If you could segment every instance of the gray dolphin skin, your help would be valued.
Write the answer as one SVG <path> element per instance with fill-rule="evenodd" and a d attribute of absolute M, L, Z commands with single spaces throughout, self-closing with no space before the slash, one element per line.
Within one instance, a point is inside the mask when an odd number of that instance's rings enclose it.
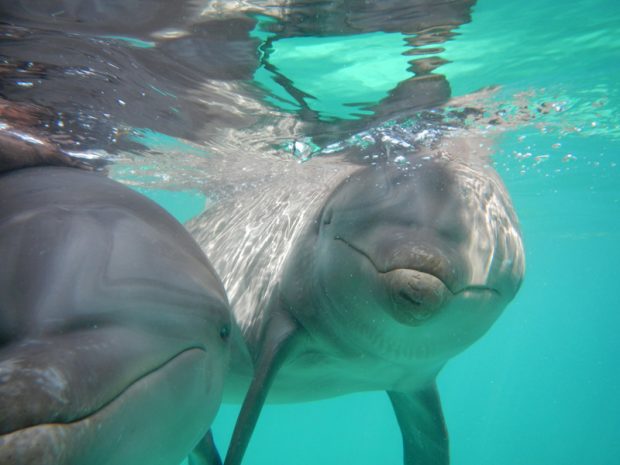
<path fill-rule="evenodd" d="M 225 286 L 250 354 L 244 363 L 233 363 L 225 391 L 225 401 L 244 401 L 224 464 L 239 465 L 264 402 L 301 402 L 361 391 L 385 390 L 389 395 L 403 436 L 405 465 L 448 465 L 450 447 L 434 378 L 446 362 L 484 334 L 519 290 L 524 271 L 524 253 L 516 216 L 506 189 L 486 158 L 472 155 L 474 143 L 469 135 L 453 132 L 428 149 L 402 150 L 399 155 L 356 164 L 341 156 L 320 156 L 302 164 L 291 159 L 254 166 L 254 177 L 218 205 L 208 210 L 188 227 L 210 257 Z"/>
<path fill-rule="evenodd" d="M 458 26 L 469 21 L 475 0 L 333 0 L 164 1 L 30 0 L 0 0 L 0 14 L 12 26 L 0 50 L 12 59 L 3 70 L 8 77 L 39 79 L 31 89 L 7 84 L 3 99 L 50 109 L 52 123 L 62 113 L 62 127 L 78 130 L 85 148 L 129 149 L 133 146 L 117 134 L 126 126 L 213 144 L 214 152 L 195 161 L 212 205 L 187 227 L 214 265 L 212 269 L 189 236 L 172 232 L 151 208 L 126 201 L 135 197 L 100 176 L 58 168 L 24 169 L 0 176 L 0 383 L 0 462 L 31 463 L 48 454 L 47 464 L 172 464 L 193 449 L 190 465 L 221 464 L 208 428 L 223 389 L 224 401 L 243 402 L 224 465 L 240 465 L 264 402 L 303 402 L 363 391 L 387 391 L 402 433 L 405 465 L 448 465 L 449 445 L 435 378 L 447 361 L 481 338 L 517 293 L 524 275 L 525 259 L 518 223 L 508 193 L 474 135 L 463 128 L 446 128 L 428 144 L 416 144 L 433 126 L 398 140 L 377 128 L 450 103 L 450 83 L 437 69 L 444 61 L 437 52 Z M 368 102 L 369 117 L 336 122 L 324 120 L 308 102 L 312 98 L 268 61 L 280 39 L 379 32 L 400 32 L 412 56 L 409 79 L 399 82 L 381 102 Z M 2 135 L 1 145 L 18 144 L 5 164 L 76 164 L 51 138 L 24 146 L 29 124 Z M 263 67 L 300 110 L 284 113 L 266 103 L 267 94 L 251 82 L 258 67 Z M 366 148 L 351 147 L 319 155 L 302 164 L 295 158 L 297 141 L 309 138 L 319 147 L 346 146 L 349 137 L 367 138 L 374 130 L 376 144 Z M 258 135 L 274 143 L 293 139 L 293 157 L 268 155 L 242 138 Z M 226 290 L 235 320 L 225 325 Z M 55 137 L 72 133 L 51 123 Z M 431 114 L 429 120 L 443 127 L 450 124 Z M 231 369 L 224 378 L 228 349 Z M 85 80 L 82 69 L 95 76 Z"/>
<path fill-rule="evenodd" d="M 99 174 L 66 167 L 32 167 L 0 173 L 0 375 L 0 464 L 35 465 L 125 465 L 133 463 L 176 465 L 199 443 L 210 442 L 209 426 L 219 406 L 230 349 L 231 314 L 223 286 L 198 245 L 175 219 L 149 199 Z"/>

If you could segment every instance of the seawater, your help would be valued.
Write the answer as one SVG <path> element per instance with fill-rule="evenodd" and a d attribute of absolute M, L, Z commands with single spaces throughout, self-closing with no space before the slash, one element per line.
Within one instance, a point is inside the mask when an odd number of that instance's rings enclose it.
<path fill-rule="evenodd" d="M 453 465 L 611 465 L 620 463 L 620 361 L 620 300 L 618 289 L 620 254 L 620 59 L 620 8 L 614 0 L 573 1 L 525 0 L 518 2 L 480 0 L 474 8 L 472 22 L 460 27 L 441 55 L 450 61 L 440 69 L 448 78 L 454 95 L 463 95 L 486 86 L 500 85 L 504 94 L 528 93 L 533 98 L 551 98 L 560 105 L 536 124 L 515 128 L 500 139 L 495 154 L 496 164 L 509 189 L 519 215 L 527 253 L 527 276 L 518 296 L 488 333 L 468 350 L 448 363 L 438 381 L 451 441 L 451 456 Z M 346 465 L 402 464 L 401 436 L 385 393 L 363 393 L 307 404 L 265 406 L 243 463 L 250 465 Z M 220 449 L 224 450 L 239 406 L 224 405 L 212 427 Z M 356 73 L 372 73 L 372 64 L 357 63 Z M 394 50 L 386 49 L 384 53 L 393 65 Z M 322 76 L 305 75 L 305 81 L 320 80 Z M 387 83 L 379 78 L 375 88 Z"/>
<path fill-rule="evenodd" d="M 463 96 L 489 86 L 498 86 L 496 101 L 514 102 L 505 111 L 516 110 L 521 102 L 537 117 L 506 130 L 496 142 L 494 162 L 511 193 L 521 224 L 527 255 L 526 279 L 516 299 L 482 339 L 447 364 L 438 381 L 451 441 L 452 465 L 612 465 L 620 463 L 620 339 L 620 300 L 618 289 L 620 250 L 620 8 L 616 0 L 522 0 L 518 2 L 479 0 L 473 8 L 472 21 L 457 28 L 456 35 L 440 46 L 445 50 L 432 53 L 447 61 L 436 70 L 447 77 L 454 96 Z M 265 405 L 244 460 L 245 465 L 369 465 L 402 463 L 401 435 L 385 393 L 360 393 L 308 404 Z M 269 63 L 299 89 L 315 96 L 306 103 L 327 121 L 349 120 L 365 114 L 363 102 L 378 102 L 401 81 L 410 77 L 403 34 L 374 33 L 358 37 L 287 38 L 273 42 Z M 137 188 L 169 210 L 181 221 L 189 220 L 203 209 L 206 196 L 197 190 L 152 189 L 145 183 Z M 271 68 L 260 67 L 253 75 L 254 84 L 270 90 L 273 104 L 286 111 L 297 111 L 296 102 L 279 86 Z M 221 453 L 225 451 L 240 406 L 223 404 L 212 428 Z M 135 128 L 134 137 L 165 152 L 190 153 L 182 141 Z M 128 47 L 154 47 L 151 43 L 120 37 Z M 151 87 L 165 98 L 177 98 L 163 89 Z M 122 181 L 132 177 L 120 170 L 113 172 Z M 26 91 L 32 84 L 25 81 L 21 84 Z"/>

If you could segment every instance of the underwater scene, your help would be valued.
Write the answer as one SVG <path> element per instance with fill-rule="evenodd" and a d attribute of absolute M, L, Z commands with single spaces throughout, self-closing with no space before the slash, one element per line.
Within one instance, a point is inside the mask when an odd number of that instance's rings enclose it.
<path fill-rule="evenodd" d="M 0 173 L 13 153 L 36 161 L 24 165 L 62 165 L 108 176 L 157 203 L 183 224 L 214 266 L 190 273 L 194 263 L 154 277 L 185 290 L 184 276 L 219 276 L 237 322 L 215 330 L 231 346 L 202 368 L 215 396 L 192 412 L 191 392 L 180 388 L 193 382 L 184 370 L 167 382 L 166 413 L 145 407 L 144 422 L 158 425 L 151 434 L 137 435 L 130 421 L 92 455 L 83 451 L 99 441 L 98 435 L 66 443 L 73 453 L 58 452 L 53 462 L 37 456 L 37 443 L 29 460 L 0 451 L 0 463 L 109 464 L 214 465 L 217 459 L 188 455 L 210 424 L 216 448 L 227 465 L 445 464 L 460 465 L 612 465 L 620 462 L 620 301 L 615 280 L 620 257 L 620 8 L 615 0 L 522 0 L 248 1 L 187 0 L 174 1 L 0 0 Z M 30 448 L 33 438 L 11 443 L 10 392 L 12 341 L 12 291 L 0 310 L 0 351 L 0 405 L 0 447 Z M 412 246 L 401 227 L 409 222 L 437 227 L 428 247 Z M 363 273 L 369 267 L 396 289 L 388 300 Z M 410 252 L 422 272 L 408 278 L 392 274 Z M 9 279 L 14 268 L 1 264 L 0 295 Z M 179 446 L 172 463 L 160 461 L 159 451 Z M 385 315 L 358 322 L 387 300 Z M 73 423 L 88 416 L 82 412 L 49 422 Z M 127 390 L 92 402 L 102 409 Z M 343 247 L 322 246 L 321 237 L 331 234 Z M 96 383 L 115 378 L 113 365 L 104 364 L 106 372 Z M 336 299 L 352 313 L 330 314 Z M 406 345 L 412 327 L 425 342 Z M 153 328 L 175 323 L 173 318 L 158 317 Z M 129 291 L 112 302 L 128 302 L 136 296 Z M 154 292 L 155 307 L 171 297 Z M 417 310 L 403 315 L 404 300 Z M 240 409 L 248 388 L 254 396 Z M 446 316 L 452 309 L 461 318 L 455 322 Z M 164 347 L 177 333 L 160 338 Z M 210 420 L 195 419 L 203 408 Z M 146 396 L 159 388 L 146 384 Z M 200 293 L 188 284 L 186 294 Z"/>

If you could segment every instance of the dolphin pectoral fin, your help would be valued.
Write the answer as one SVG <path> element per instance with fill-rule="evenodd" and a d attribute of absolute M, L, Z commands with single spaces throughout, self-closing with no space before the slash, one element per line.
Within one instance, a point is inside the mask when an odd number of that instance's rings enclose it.
<path fill-rule="evenodd" d="M 425 389 L 409 393 L 388 391 L 402 434 L 404 451 L 404 465 L 449 465 L 449 444 L 447 431 L 444 420 L 439 397 L 435 383 Z"/>
<path fill-rule="evenodd" d="M 208 430 L 208 431 L 188 456 L 188 461 L 189 465 L 223 465 L 218 451 L 214 441 L 211 429 Z"/>
<path fill-rule="evenodd" d="M 271 316 L 265 327 L 258 357 L 256 362 L 254 375 L 238 416 L 225 460 L 224 465 L 239 465 L 241 462 L 273 380 L 279 368 L 290 351 L 294 337 L 297 332 L 297 326 L 290 316 L 283 313 L 277 312 Z"/>

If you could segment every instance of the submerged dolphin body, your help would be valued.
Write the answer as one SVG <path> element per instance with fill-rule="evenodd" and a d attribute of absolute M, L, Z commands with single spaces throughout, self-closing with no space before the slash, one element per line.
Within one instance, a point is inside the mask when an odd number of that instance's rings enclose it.
<path fill-rule="evenodd" d="M 157 205 L 137 193 L 101 175 L 64 167 L 33 167 L 0 174 L 0 374 L 0 464 L 125 465 L 132 463 L 177 465 L 207 432 L 219 405 L 230 348 L 231 316 L 224 288 L 201 250 L 180 224 Z"/>
<path fill-rule="evenodd" d="M 227 456 L 226 465 L 239 465 L 264 401 L 277 402 L 307 401 L 360 391 L 385 390 L 390 396 L 403 436 L 406 465 L 436 465 L 449 463 L 447 435 L 434 379 L 446 361 L 466 348 L 486 332 L 518 290 L 524 273 L 524 252 L 516 218 L 507 191 L 486 159 L 473 155 L 469 136 L 453 134 L 428 148 L 400 150 L 399 154 L 355 164 L 341 156 L 319 156 L 304 164 L 283 160 L 254 165 L 245 184 L 188 226 L 209 255 L 226 288 L 250 354 L 244 363 L 233 363 L 224 399 L 239 402 L 249 386 Z"/>

